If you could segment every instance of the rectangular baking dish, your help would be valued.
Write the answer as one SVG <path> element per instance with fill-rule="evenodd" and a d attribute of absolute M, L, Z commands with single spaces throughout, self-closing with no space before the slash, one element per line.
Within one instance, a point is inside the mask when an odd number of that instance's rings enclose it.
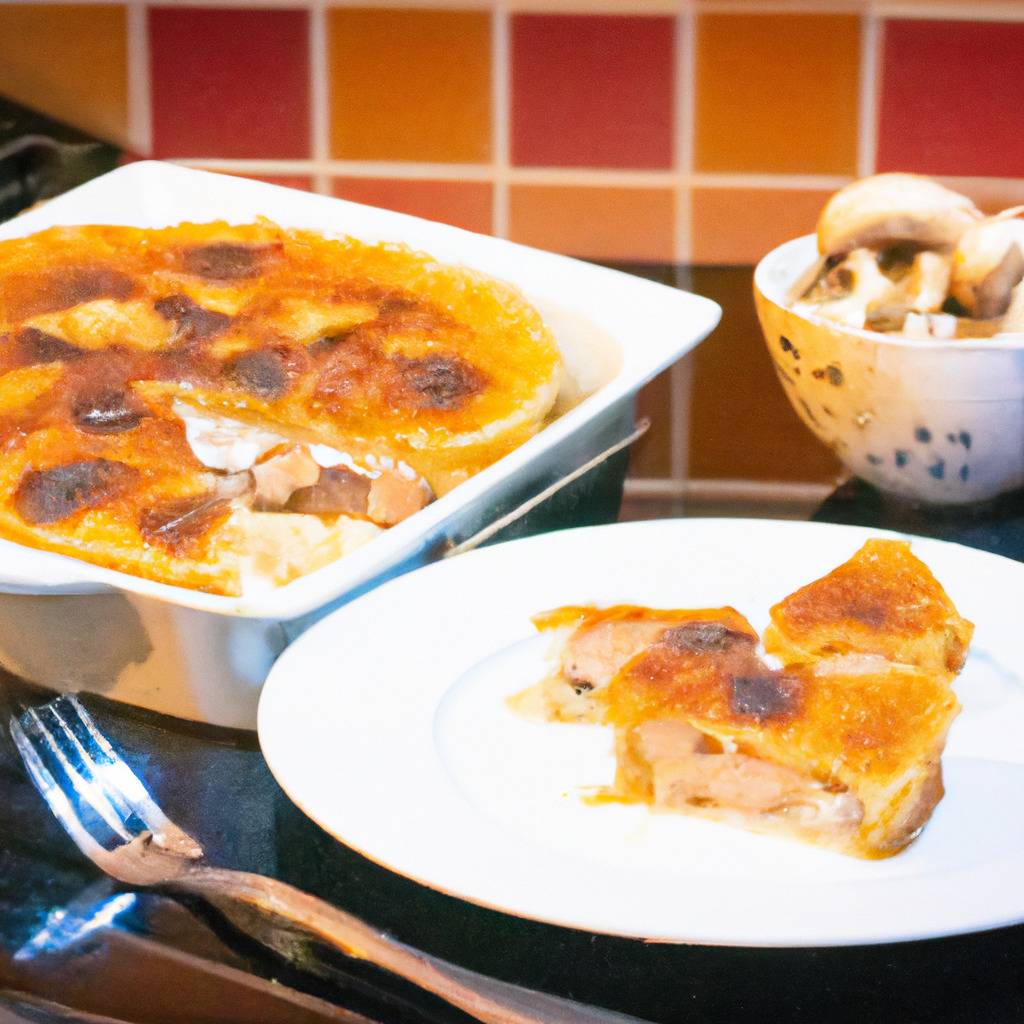
<path fill-rule="evenodd" d="M 268 184 L 153 162 L 139 162 L 120 168 L 0 225 L 0 238 L 16 237 L 57 225 L 104 223 L 151 227 L 217 220 L 241 223 L 263 216 L 281 225 L 374 241 L 401 242 L 445 262 L 466 265 L 517 285 L 543 314 L 563 353 L 577 402 L 524 445 L 416 514 L 339 561 L 277 589 L 232 598 L 162 584 L 0 540 L 0 666 L 44 685 L 92 689 L 186 717 L 232 725 L 249 725 L 260 683 L 287 640 L 330 608 L 386 578 L 430 560 L 617 440 L 629 428 L 629 403 L 641 386 L 700 342 L 716 326 L 721 310 L 710 300 L 618 272 L 426 220 Z"/>

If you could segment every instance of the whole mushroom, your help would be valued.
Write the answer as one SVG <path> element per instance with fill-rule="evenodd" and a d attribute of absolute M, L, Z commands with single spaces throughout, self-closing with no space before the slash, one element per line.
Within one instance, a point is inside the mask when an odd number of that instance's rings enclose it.
<path fill-rule="evenodd" d="M 841 189 L 830 198 L 819 218 L 817 229 L 819 251 L 826 256 L 862 248 L 883 249 L 891 245 L 908 244 L 920 249 L 952 249 L 966 230 L 982 220 L 982 214 L 968 198 L 922 176 L 900 173 L 884 173 L 857 180 Z"/>
<path fill-rule="evenodd" d="M 1013 290 L 1024 278 L 1024 221 L 1018 218 L 1024 207 L 1015 207 L 973 225 L 962 234 L 954 254 L 950 293 L 969 315 L 981 319 L 1002 317 L 1009 309 Z"/>

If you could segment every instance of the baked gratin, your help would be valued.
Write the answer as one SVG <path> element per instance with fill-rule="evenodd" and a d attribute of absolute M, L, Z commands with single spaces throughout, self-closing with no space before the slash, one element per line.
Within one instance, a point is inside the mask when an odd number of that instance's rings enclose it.
<path fill-rule="evenodd" d="M 539 315 L 513 287 L 394 244 L 371 245 L 280 228 L 267 221 L 248 225 L 188 224 L 157 230 L 104 226 L 56 228 L 0 245 L 0 537 L 170 584 L 230 595 L 260 584 L 281 584 L 344 555 L 501 457 L 534 434 L 552 411 L 561 381 L 561 357 Z"/>
<path fill-rule="evenodd" d="M 951 685 L 963 662 L 974 627 L 960 616 L 927 567 L 900 541 L 872 540 L 846 564 L 776 605 L 765 638 L 766 652 L 781 657 L 783 668 L 771 667 L 759 653 L 759 635 L 736 609 L 662 610 L 630 606 L 562 608 L 536 617 L 537 628 L 552 632 L 555 669 L 545 680 L 511 699 L 516 711 L 546 720 L 603 723 L 615 727 L 616 777 L 605 796 L 803 840 L 856 856 L 879 859 L 899 852 L 920 833 L 943 794 L 941 760 L 946 734 L 960 708 Z"/>

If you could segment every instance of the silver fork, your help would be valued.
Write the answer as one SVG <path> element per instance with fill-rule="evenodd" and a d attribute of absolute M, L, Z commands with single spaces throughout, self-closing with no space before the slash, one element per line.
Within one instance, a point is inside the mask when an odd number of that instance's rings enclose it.
<path fill-rule="evenodd" d="M 65 695 L 10 720 L 11 733 L 35 786 L 81 851 L 107 874 L 131 887 L 159 887 L 203 896 L 223 910 L 227 905 L 283 920 L 288 925 L 351 956 L 390 970 L 487 1024 L 643 1024 L 638 1019 L 534 991 L 469 971 L 398 942 L 352 915 L 287 884 L 256 874 L 215 868 L 202 863 L 203 851 L 198 843 L 165 815 L 136 775 L 105 738 L 75 695 Z"/>

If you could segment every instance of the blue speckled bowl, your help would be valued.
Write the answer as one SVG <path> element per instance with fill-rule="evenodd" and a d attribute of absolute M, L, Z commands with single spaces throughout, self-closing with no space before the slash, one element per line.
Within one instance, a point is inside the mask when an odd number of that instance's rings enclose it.
<path fill-rule="evenodd" d="M 754 276 L 755 301 L 768 348 L 786 395 L 803 421 L 854 473 L 885 491 L 936 505 L 956 505 L 986 500 L 1024 485 L 1024 335 L 1012 334 L 977 340 L 930 341 L 910 340 L 842 326 L 813 315 L 799 314 L 786 307 L 786 297 L 795 281 L 817 259 L 816 238 L 812 234 L 778 246 L 759 263 Z"/>

